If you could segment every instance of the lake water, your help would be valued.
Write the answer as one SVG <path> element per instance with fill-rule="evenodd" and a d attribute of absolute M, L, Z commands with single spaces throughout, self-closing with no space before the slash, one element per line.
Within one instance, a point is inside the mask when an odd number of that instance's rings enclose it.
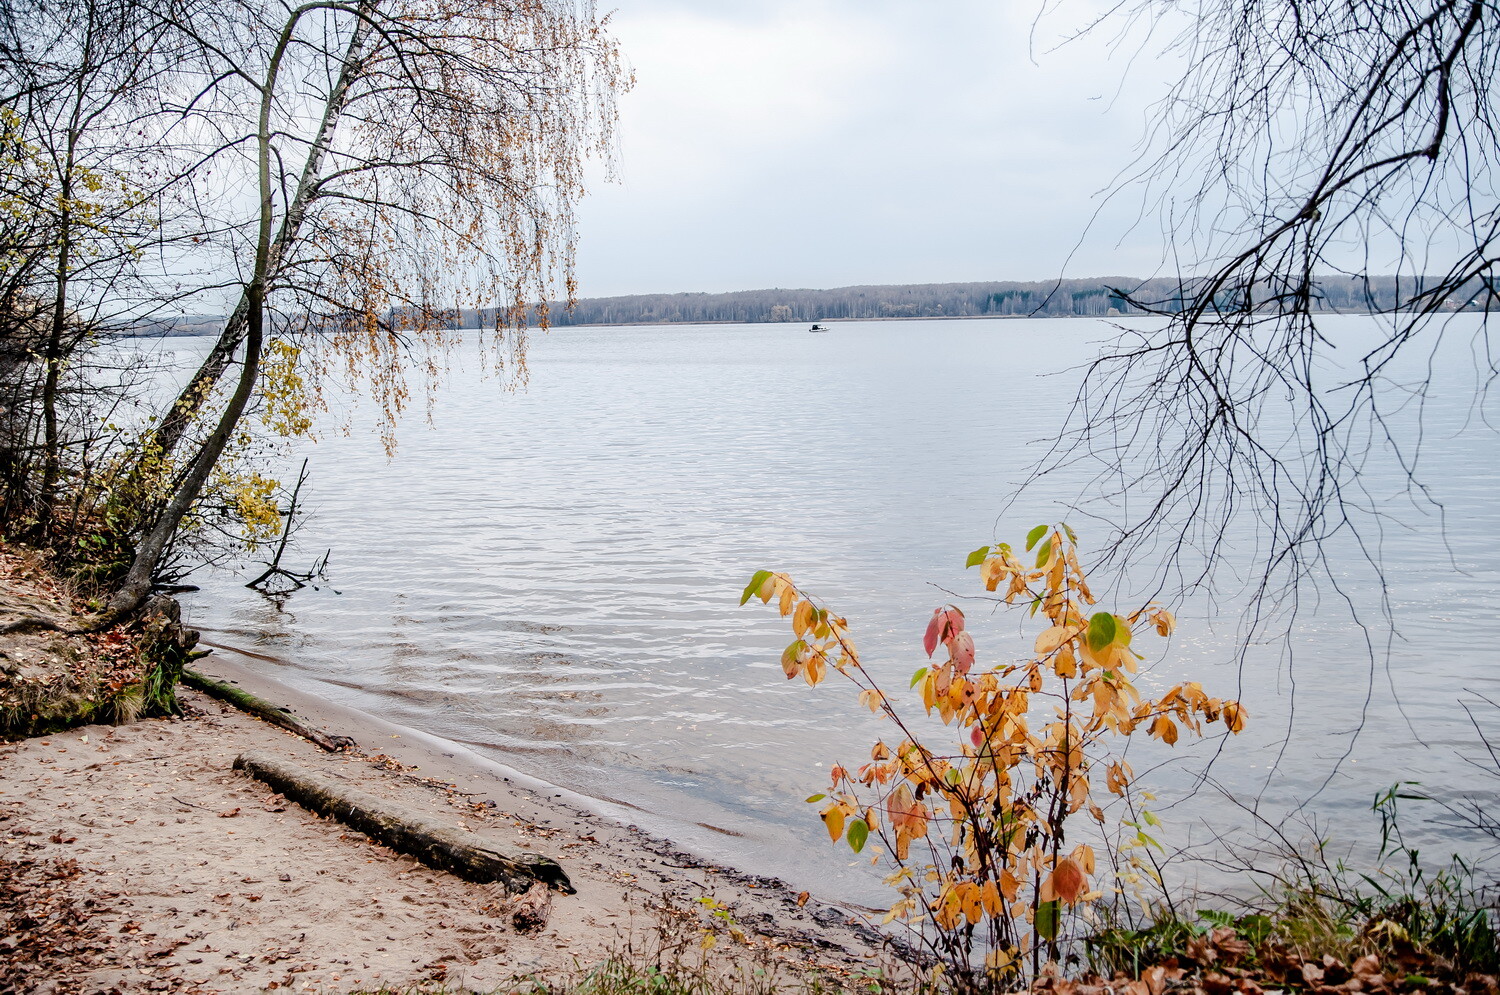
<path fill-rule="evenodd" d="M 483 377 L 474 351 L 460 351 L 429 428 L 418 416 L 402 427 L 398 455 L 388 461 L 366 412 L 355 411 L 346 437 L 337 411 L 317 444 L 299 446 L 284 476 L 308 456 L 307 517 L 293 565 L 332 549 L 329 581 L 278 604 L 241 587 L 245 577 L 208 572 L 184 605 L 209 640 L 262 653 L 270 676 L 460 742 L 555 784 L 628 807 L 635 822 L 711 857 L 873 906 L 886 894 L 868 867 L 832 847 L 805 796 L 823 790 L 829 765 L 859 761 L 883 729 L 836 679 L 815 690 L 784 681 L 777 662 L 789 629 L 768 607 L 736 605 L 741 587 L 756 568 L 782 569 L 849 618 L 867 664 L 895 691 L 924 660 L 919 643 L 930 610 L 953 596 L 983 593 L 965 553 L 996 538 L 1017 542 L 1034 523 L 1069 518 L 1087 549 L 1104 538 L 1089 518 L 1103 511 L 1069 479 L 1015 492 L 1074 390 L 1068 368 L 1088 358 L 1110 327 L 1094 319 L 844 322 L 817 336 L 798 326 L 756 325 L 567 328 L 533 338 L 529 388 L 510 394 Z M 1246 702 L 1252 721 L 1244 736 L 1166 750 L 1132 745 L 1131 760 L 1158 792 L 1166 842 L 1192 848 L 1254 820 L 1197 779 L 1207 760 L 1211 778 L 1278 825 L 1298 811 L 1351 845 L 1374 835 L 1370 798 L 1396 780 L 1415 780 L 1444 800 L 1492 787 L 1465 760 L 1479 740 L 1460 700 L 1499 699 L 1500 438 L 1476 416 L 1470 354 L 1457 347 L 1437 365 L 1447 387 L 1428 402 L 1423 476 L 1447 511 L 1447 548 L 1437 518 L 1403 501 L 1400 476 L 1373 467 L 1368 490 L 1389 519 L 1382 540 L 1398 634 L 1386 644 L 1376 584 L 1346 542 L 1334 543 L 1335 574 L 1375 626 L 1376 662 L 1337 596 L 1298 617 L 1289 640 L 1256 645 L 1239 663 L 1240 601 L 1186 601 L 1176 638 L 1148 641 L 1148 688 L 1186 677 Z M 969 607 L 982 664 L 1023 655 L 1035 631 L 1015 613 Z M 1406 828 L 1424 850 L 1478 852 L 1484 843 L 1426 822 L 1435 806 L 1412 808 Z M 1370 318 L 1330 319 L 1328 334 L 1355 342 L 1368 335 Z M 190 363 L 204 342 L 167 340 L 177 363 Z M 1473 713 L 1498 743 L 1496 708 Z"/>

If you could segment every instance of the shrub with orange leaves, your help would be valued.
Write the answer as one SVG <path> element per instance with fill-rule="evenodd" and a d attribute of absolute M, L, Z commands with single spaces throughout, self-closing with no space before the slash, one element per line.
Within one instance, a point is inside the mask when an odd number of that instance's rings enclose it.
<path fill-rule="evenodd" d="M 922 644 L 932 663 L 912 676 L 924 709 L 958 731 L 957 743 L 939 751 L 922 742 L 862 664 L 845 621 L 806 595 L 784 574 L 760 570 L 743 590 L 741 604 L 756 596 L 791 619 L 795 638 L 781 656 L 785 675 L 816 686 L 831 667 L 859 688 L 859 704 L 895 723 L 901 738 L 875 742 L 868 762 L 852 771 L 835 765 L 829 793 L 814 795 L 830 837 L 861 853 L 873 836 L 894 868 L 886 880 L 900 892 L 884 922 L 903 922 L 939 960 L 953 985 L 963 991 L 1000 985 L 1057 957 L 1065 920 L 1101 896 L 1098 861 L 1093 845 L 1068 839 L 1068 820 L 1081 812 L 1102 825 L 1107 817 L 1093 795 L 1100 773 L 1105 791 L 1121 797 L 1132 789 L 1132 768 L 1106 751 L 1107 739 L 1143 731 L 1171 746 L 1184 730 L 1201 735 L 1205 723 L 1221 722 L 1232 734 L 1242 730 L 1246 712 L 1238 702 L 1212 698 L 1195 681 L 1176 685 L 1154 701 L 1143 699 L 1132 681 L 1142 656 L 1131 645 L 1139 628 L 1169 636 L 1176 622 L 1170 612 L 1154 603 L 1125 616 L 1091 609 L 1096 602 L 1078 560 L 1074 532 L 1063 525 L 1036 527 L 1028 536 L 1024 552 L 1036 554 L 1030 566 L 1007 544 L 975 550 L 967 565 L 978 566 L 985 588 L 1007 604 L 1024 604 L 1050 624 L 1036 636 L 1032 659 L 987 670 L 975 669 L 976 647 L 961 610 L 949 604 L 933 611 Z"/>

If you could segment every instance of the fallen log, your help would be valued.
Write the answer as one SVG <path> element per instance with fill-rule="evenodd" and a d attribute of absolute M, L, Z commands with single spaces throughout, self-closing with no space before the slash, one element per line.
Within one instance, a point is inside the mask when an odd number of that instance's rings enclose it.
<path fill-rule="evenodd" d="M 340 752 L 355 748 L 357 744 L 350 737 L 322 732 L 300 721 L 289 711 L 238 687 L 209 677 L 199 672 L 184 668 L 182 675 L 183 682 L 214 697 L 227 702 L 242 710 L 303 737 L 329 752 Z"/>
<path fill-rule="evenodd" d="M 321 815 L 332 817 L 385 845 L 412 856 L 427 865 L 477 883 L 499 883 L 512 894 L 524 894 L 537 881 L 570 895 L 576 892 L 562 867 L 550 858 L 536 854 L 509 854 L 496 849 L 490 841 L 435 821 L 425 815 L 351 787 L 325 775 L 318 774 L 264 754 L 246 753 L 235 759 L 234 768 L 257 778 L 299 805 Z"/>
<path fill-rule="evenodd" d="M 511 915 L 513 925 L 518 932 L 525 933 L 535 932 L 546 926 L 550 915 L 551 905 L 551 894 L 545 885 L 535 884 L 527 892 L 516 899 Z"/>

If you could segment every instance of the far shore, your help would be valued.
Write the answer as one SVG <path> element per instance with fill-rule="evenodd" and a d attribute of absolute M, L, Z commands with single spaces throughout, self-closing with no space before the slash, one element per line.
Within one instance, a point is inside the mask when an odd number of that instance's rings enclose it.
<path fill-rule="evenodd" d="M 910 321 L 1069 320 L 1115 321 L 1125 319 L 1158 319 L 1164 316 L 1139 312 L 1095 314 L 980 314 L 958 315 L 910 315 L 801 319 L 784 321 L 712 320 L 656 320 L 601 322 L 553 323 L 547 330 L 552 331 L 574 328 L 688 326 L 786 326 L 794 328 L 812 324 L 831 324 Z M 212 322 L 198 317 L 184 326 L 143 329 L 138 326 L 114 332 L 119 338 L 150 338 L 165 339 L 214 337 L 220 333 L 222 318 Z M 1415 312 L 1331 309 L 1319 314 L 1331 317 L 1404 315 Z M 468 324 L 452 329 L 459 332 L 484 330 L 487 326 Z M 1482 309 L 1457 308 L 1444 313 L 1457 314 L 1466 313 L 1485 314 Z"/>

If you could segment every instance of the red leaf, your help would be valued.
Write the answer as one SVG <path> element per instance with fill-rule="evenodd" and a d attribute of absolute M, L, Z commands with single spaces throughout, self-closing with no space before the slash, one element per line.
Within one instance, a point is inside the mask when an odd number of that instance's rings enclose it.
<path fill-rule="evenodd" d="M 944 610 L 940 608 L 935 610 L 924 635 L 923 644 L 927 657 L 931 657 L 939 641 L 940 633 L 944 620 Z"/>
<path fill-rule="evenodd" d="M 966 674 L 973 665 L 975 658 L 975 646 L 971 634 L 959 630 L 951 638 L 949 642 L 950 653 L 957 673 L 961 675 Z"/>

